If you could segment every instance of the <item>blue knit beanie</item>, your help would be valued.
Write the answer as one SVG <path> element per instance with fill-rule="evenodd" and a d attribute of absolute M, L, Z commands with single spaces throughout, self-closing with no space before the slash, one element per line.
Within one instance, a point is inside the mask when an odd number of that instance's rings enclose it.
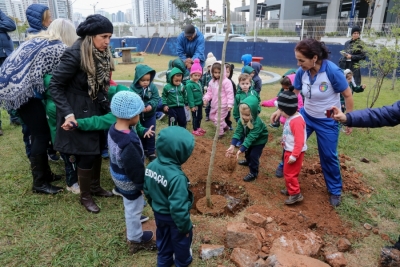
<path fill-rule="evenodd" d="M 129 91 L 122 91 L 115 94 L 111 101 L 111 110 L 112 114 L 118 118 L 125 119 L 130 119 L 134 117 L 142 112 L 144 108 L 144 104 L 140 96 L 133 92 Z"/>

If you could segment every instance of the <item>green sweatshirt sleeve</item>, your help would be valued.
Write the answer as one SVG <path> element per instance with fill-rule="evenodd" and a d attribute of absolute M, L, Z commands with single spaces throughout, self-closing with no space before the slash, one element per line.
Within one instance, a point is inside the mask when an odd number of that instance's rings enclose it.
<path fill-rule="evenodd" d="M 187 97 L 187 101 L 186 104 L 187 102 L 190 108 L 196 107 L 195 106 L 195 104 L 193 92 L 193 85 L 191 84 L 187 85 L 185 87 Z"/>
<path fill-rule="evenodd" d="M 78 129 L 85 131 L 87 131 L 106 130 L 110 128 L 112 124 L 116 122 L 116 117 L 110 112 L 106 114 L 101 116 L 93 116 L 88 118 L 78 119 L 77 118 L 78 125 Z"/>
<path fill-rule="evenodd" d="M 189 232 L 192 227 L 192 223 L 190 217 L 191 202 L 189 201 L 188 180 L 185 176 L 181 176 L 176 179 L 172 180 L 172 182 L 169 186 L 169 194 L 168 198 L 170 205 L 170 213 L 173 220 L 177 226 L 179 232 L 185 234 Z"/>
<path fill-rule="evenodd" d="M 364 90 L 360 84 L 359 86 L 355 86 L 352 88 L 353 92 L 357 93 L 364 92 Z"/>
<path fill-rule="evenodd" d="M 136 131 L 139 137 L 143 138 L 144 135 L 148 129 L 141 125 L 140 121 L 139 120 L 136 126 Z"/>
<path fill-rule="evenodd" d="M 262 122 L 260 118 L 257 118 L 255 122 L 253 124 L 254 127 L 249 132 L 245 138 L 243 144 L 243 146 L 247 149 L 253 144 L 262 133 L 263 131 L 263 127 Z"/>
<path fill-rule="evenodd" d="M 240 100 L 240 94 L 236 94 L 234 101 L 233 112 L 233 116 L 236 121 L 240 118 L 239 108 Z"/>
<path fill-rule="evenodd" d="M 240 140 L 243 136 L 244 138 L 244 128 L 241 120 L 239 119 L 237 123 L 237 126 L 235 130 L 234 134 L 232 138 L 233 138 Z"/>

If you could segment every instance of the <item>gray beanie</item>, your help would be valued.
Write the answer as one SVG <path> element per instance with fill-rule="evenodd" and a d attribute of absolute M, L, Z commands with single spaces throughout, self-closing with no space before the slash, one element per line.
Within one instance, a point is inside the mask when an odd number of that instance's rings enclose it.
<path fill-rule="evenodd" d="M 115 94 L 111 101 L 111 105 L 110 106 L 112 114 L 118 118 L 125 119 L 130 119 L 134 117 L 142 112 L 144 108 L 144 104 L 142 100 L 139 95 L 133 92 L 129 91 L 122 91 Z"/>
<path fill-rule="evenodd" d="M 288 116 L 291 116 L 296 113 L 296 112 L 298 108 L 298 98 L 296 94 L 291 91 L 284 91 L 279 95 L 277 100 L 278 106 L 278 108 L 285 112 Z"/>

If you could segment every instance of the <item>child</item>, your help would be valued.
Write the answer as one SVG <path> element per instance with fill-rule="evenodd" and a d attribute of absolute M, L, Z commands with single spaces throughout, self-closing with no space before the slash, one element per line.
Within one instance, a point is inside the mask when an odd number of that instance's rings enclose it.
<path fill-rule="evenodd" d="M 250 66 L 249 65 L 252 61 L 252 55 L 250 54 L 244 54 L 243 56 L 242 54 L 241 61 L 243 65 L 242 69 L 242 73 L 244 73 L 244 69 L 246 66 Z"/>
<path fill-rule="evenodd" d="M 251 95 L 256 96 L 258 100 L 260 103 L 260 99 L 258 94 L 251 86 L 251 77 L 248 73 L 243 73 L 239 75 L 238 79 L 239 83 L 238 84 L 238 88 L 237 92 L 235 96 L 233 111 L 233 116 L 236 122 L 238 122 L 240 118 L 239 106 L 242 101 L 246 98 Z"/>
<path fill-rule="evenodd" d="M 254 84 L 253 78 L 255 74 L 255 70 L 250 66 L 246 66 L 243 68 L 243 72 L 241 73 L 245 73 L 250 75 L 251 79 L 251 86 L 254 91 L 255 82 Z"/>
<path fill-rule="evenodd" d="M 155 70 L 146 65 L 140 64 L 135 67 L 135 76 L 133 82 L 130 86 L 131 91 L 132 90 L 140 96 L 144 102 L 145 108 L 140 116 L 140 122 L 143 127 L 148 128 L 154 126 L 153 130 L 156 131 L 156 112 L 160 96 L 159 95 L 157 87 L 153 83 L 154 78 L 156 73 Z M 141 140 L 145 154 L 150 162 L 156 158 L 155 151 L 155 136 L 151 136 L 150 138 L 141 138 Z"/>
<path fill-rule="evenodd" d="M 203 93 L 207 90 L 208 86 L 209 83 L 212 78 L 211 69 L 212 64 L 213 64 L 217 61 L 212 52 L 209 52 L 207 56 L 207 58 L 205 62 L 205 70 L 201 79 L 202 86 L 203 90 Z M 207 121 L 209 121 L 209 116 L 211 108 L 211 104 L 209 102 L 205 109 L 206 118 L 204 119 Z"/>
<path fill-rule="evenodd" d="M 207 105 L 210 100 L 211 102 L 210 118 L 216 126 L 218 122 L 218 115 L 217 117 L 218 109 L 218 97 L 219 81 L 221 74 L 221 70 L 223 66 L 219 60 L 213 64 L 211 68 L 211 72 L 213 77 L 209 84 L 207 91 L 203 98 L 204 105 Z M 224 71 L 225 75 L 222 79 L 221 98 L 221 117 L 219 134 L 219 138 L 223 137 L 225 132 L 229 130 L 229 128 L 226 123 L 224 119 L 232 108 L 234 101 L 232 85 L 228 78 L 226 76 L 226 71 Z"/>
<path fill-rule="evenodd" d="M 226 75 L 231 82 L 232 83 L 232 87 L 234 96 L 235 98 L 236 92 L 236 85 L 232 80 L 233 73 L 234 69 L 234 65 L 229 63 L 225 63 L 226 71 L 227 71 L 227 75 Z M 225 119 L 225 121 L 228 126 L 230 130 L 233 130 L 232 126 L 232 122 L 230 118 L 231 114 L 231 111 L 229 111 L 227 116 Z"/>
<path fill-rule="evenodd" d="M 136 125 L 139 121 L 139 114 L 144 110 L 144 104 L 140 97 L 135 92 L 123 91 L 116 94 L 113 98 L 110 106 L 112 114 L 117 117 L 117 122 L 109 128 L 108 142 L 110 153 L 110 173 L 118 191 L 123 197 L 126 224 L 127 238 L 130 253 L 133 254 L 142 249 L 151 249 L 153 244 L 151 242 L 154 235 L 152 231 L 142 231 L 141 216 L 143 209 L 143 196 L 141 191 L 143 186 L 145 170 L 144 161 L 145 158 L 140 140 L 135 131 L 131 131 L 130 127 Z"/>
<path fill-rule="evenodd" d="M 347 70 L 344 70 L 344 74 L 348 82 L 349 86 L 352 90 L 352 93 L 356 92 L 357 93 L 364 92 L 364 90 L 366 87 L 366 85 L 365 84 L 357 86 L 355 83 L 353 76 L 353 72 L 349 69 L 345 69 Z M 345 102 L 344 98 L 341 93 L 340 95 L 341 109 L 343 113 L 346 111 Z"/>
<path fill-rule="evenodd" d="M 189 159 L 195 145 L 195 141 L 193 135 L 181 127 L 173 126 L 162 129 L 159 133 L 156 146 L 157 146 L 158 158 L 147 166 L 145 173 L 144 192 L 150 206 L 152 207 L 157 227 L 156 234 L 156 242 L 158 250 L 157 261 L 157 266 L 172 266 L 172 265 L 184 267 L 189 266 L 192 261 L 191 246 L 193 236 L 192 229 L 192 223 L 190 217 L 190 212 L 194 199 L 193 195 L 189 188 L 190 182 L 180 167 Z"/>
<path fill-rule="evenodd" d="M 206 132 L 204 129 L 200 128 L 202 117 L 202 95 L 203 97 L 201 82 L 200 84 L 199 80 L 202 74 L 202 68 L 200 64 L 200 59 L 195 59 L 190 72 L 190 79 L 187 83 L 185 87 L 187 94 L 188 103 L 190 108 L 192 112 L 193 124 L 193 129 L 192 134 L 198 136 L 203 136 Z"/>
<path fill-rule="evenodd" d="M 238 158 L 240 153 L 245 153 L 245 160 L 239 160 L 238 165 L 249 166 L 250 172 L 243 179 L 246 183 L 254 180 L 257 178 L 259 170 L 259 160 L 263 149 L 268 140 L 268 131 L 264 123 L 258 115 L 258 109 L 259 105 L 258 98 L 252 95 L 243 100 L 239 107 L 240 119 L 232 139 L 231 144 L 226 153 L 226 157 L 231 157 L 233 154 L 238 141 L 244 138 L 244 141 L 237 152 L 236 157 Z"/>
<path fill-rule="evenodd" d="M 254 82 L 254 90 L 259 94 L 260 94 L 262 87 L 262 81 L 259 75 L 260 70 L 261 72 L 262 66 L 260 63 L 256 62 L 252 62 L 252 55 L 250 54 L 244 54 L 241 59 L 244 66 L 242 69 L 242 73 L 245 73 L 252 74 L 252 79 Z M 249 73 L 248 70 L 248 68 L 246 72 L 246 67 L 249 66 L 253 68 L 254 72 L 255 73 Z"/>
<path fill-rule="evenodd" d="M 182 79 L 183 75 L 181 70 L 175 67 L 174 66 L 168 75 L 168 83 L 164 86 L 162 95 L 162 99 L 164 107 L 164 112 L 168 114 L 169 118 L 169 126 L 177 125 L 186 128 L 187 122 L 185 111 L 185 106 L 187 102 L 187 95 L 184 87 L 182 83 Z"/>
<path fill-rule="evenodd" d="M 283 170 L 286 187 L 281 193 L 290 197 L 285 202 L 286 205 L 290 205 L 303 200 L 303 196 L 300 192 L 300 188 L 298 178 L 302 165 L 304 154 L 307 148 L 306 141 L 307 136 L 306 129 L 306 124 L 301 114 L 297 112 L 298 108 L 298 98 L 293 91 L 283 91 L 278 98 L 278 107 L 282 112 L 282 114 L 286 119 L 283 132 L 282 141 L 282 145 L 284 149 L 284 165 Z"/>
<path fill-rule="evenodd" d="M 280 83 L 282 87 L 277 96 L 269 100 L 263 101 L 260 106 L 267 107 L 277 107 L 277 100 L 279 95 L 284 91 L 288 91 L 294 82 L 295 74 L 291 74 L 284 77 L 280 80 Z M 286 120 L 283 116 L 281 116 L 279 121 L 276 121 L 275 123 L 268 125 L 274 128 L 279 128 L 280 124 L 284 124 Z M 298 94 L 298 110 L 300 110 L 303 106 L 303 99 L 301 94 Z"/>

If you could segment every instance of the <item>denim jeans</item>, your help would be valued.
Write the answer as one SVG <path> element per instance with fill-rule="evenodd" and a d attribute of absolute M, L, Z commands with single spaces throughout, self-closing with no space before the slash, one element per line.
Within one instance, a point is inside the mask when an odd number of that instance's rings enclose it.
<path fill-rule="evenodd" d="M 144 201 L 143 196 L 141 196 L 134 200 L 129 200 L 124 197 L 123 198 L 124 207 L 125 213 L 126 226 L 127 234 L 127 238 L 129 241 L 133 241 L 140 242 L 143 234 L 141 221 L 140 220 L 141 214 L 142 216 L 143 207 L 143 203 Z"/>

